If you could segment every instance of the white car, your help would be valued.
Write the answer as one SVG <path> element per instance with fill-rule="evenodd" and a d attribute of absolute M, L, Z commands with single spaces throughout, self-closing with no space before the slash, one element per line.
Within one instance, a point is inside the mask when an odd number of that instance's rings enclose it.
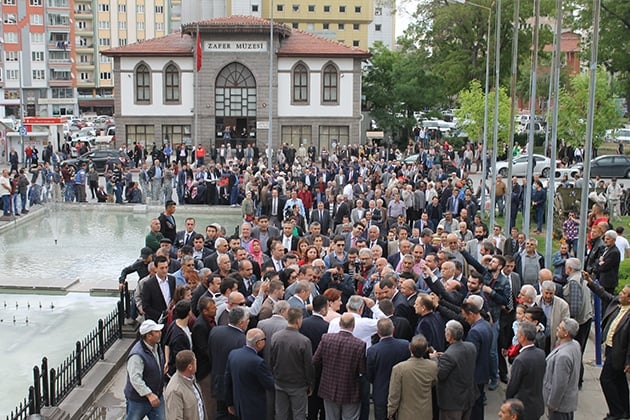
<path fill-rule="evenodd" d="M 549 178 L 551 164 L 550 159 L 544 156 L 536 154 L 533 154 L 533 163 L 534 161 L 533 175 L 539 175 L 545 178 Z M 515 157 L 512 162 L 512 176 L 527 176 L 528 159 L 528 155 L 520 155 L 522 156 Z M 499 161 L 496 166 L 496 172 L 505 178 L 508 176 L 508 161 Z M 492 168 L 489 169 L 492 173 Z"/>

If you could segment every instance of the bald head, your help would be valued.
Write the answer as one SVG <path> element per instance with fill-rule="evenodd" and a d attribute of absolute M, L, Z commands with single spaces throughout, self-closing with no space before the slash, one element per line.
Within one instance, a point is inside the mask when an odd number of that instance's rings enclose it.
<path fill-rule="evenodd" d="M 247 332 L 246 337 L 246 341 L 249 346 L 254 347 L 257 342 L 265 338 L 265 334 L 262 330 L 257 328 L 254 328 L 248 331 Z"/>
<path fill-rule="evenodd" d="M 551 270 L 544 268 L 539 271 L 538 279 L 541 284 L 545 281 L 552 281 L 553 279 L 553 274 Z"/>
<path fill-rule="evenodd" d="M 341 329 L 346 330 L 351 332 L 354 330 L 355 322 L 354 316 L 350 313 L 346 312 L 340 318 L 339 324 Z"/>
<path fill-rule="evenodd" d="M 245 303 L 245 299 L 242 293 L 235 291 L 233 293 L 232 291 L 228 297 L 228 304 L 231 308 L 235 306 L 241 306 L 244 301 Z"/>

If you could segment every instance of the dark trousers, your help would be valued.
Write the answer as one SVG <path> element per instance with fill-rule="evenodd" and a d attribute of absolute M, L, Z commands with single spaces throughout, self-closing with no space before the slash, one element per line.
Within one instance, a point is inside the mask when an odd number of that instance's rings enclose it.
<path fill-rule="evenodd" d="M 473 420 L 484 420 L 484 406 L 485 388 L 485 384 L 477 384 L 478 389 L 479 393 L 479 396 L 474 403 L 473 407 L 472 407 L 470 419 Z"/>
<path fill-rule="evenodd" d="M 580 344 L 582 355 L 583 356 L 590 332 L 591 327 L 592 319 L 589 320 L 579 326 L 579 330 L 575 338 L 575 340 Z M 579 385 L 581 388 L 583 381 L 584 368 L 583 361 L 580 368 Z"/>
<path fill-rule="evenodd" d="M 374 419 L 377 420 L 386 420 L 388 419 L 387 414 L 387 406 L 385 405 L 380 405 L 374 404 Z"/>
<path fill-rule="evenodd" d="M 325 415 L 323 399 L 316 395 L 316 391 L 314 391 L 308 399 L 308 403 L 307 420 L 325 420 Z"/>
<path fill-rule="evenodd" d="M 630 412 L 629 403 L 629 390 L 625 372 L 621 369 L 614 369 L 612 365 L 612 347 L 606 346 L 605 354 L 606 358 L 600 376 L 600 384 L 607 403 L 610 415 L 623 418 L 627 418 Z"/>
<path fill-rule="evenodd" d="M 360 420 L 368 420 L 370 411 L 370 383 L 365 375 L 360 376 L 360 395 L 361 401 Z"/>

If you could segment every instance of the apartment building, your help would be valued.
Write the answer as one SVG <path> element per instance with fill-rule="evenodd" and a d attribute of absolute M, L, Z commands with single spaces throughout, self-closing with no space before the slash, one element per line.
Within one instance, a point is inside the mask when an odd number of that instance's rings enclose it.
<path fill-rule="evenodd" d="M 395 0 L 203 0 L 182 0 L 182 22 L 185 23 L 228 16 L 248 15 L 278 21 L 291 27 L 341 42 L 349 46 L 367 49 L 379 41 L 389 48 L 395 47 Z"/>

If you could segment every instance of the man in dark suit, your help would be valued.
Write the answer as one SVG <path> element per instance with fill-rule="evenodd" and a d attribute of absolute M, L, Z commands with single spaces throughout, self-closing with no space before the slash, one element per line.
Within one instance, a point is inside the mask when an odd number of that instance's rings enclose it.
<path fill-rule="evenodd" d="M 328 333 L 324 335 L 317 350 L 312 359 L 316 369 L 321 370 L 320 388 L 318 394 L 324 401 L 326 418 L 339 419 L 342 411 L 347 418 L 358 418 L 361 410 L 360 382 L 359 376 L 366 373 L 366 343 L 352 335 L 355 324 L 355 319 L 353 313 L 346 313 L 341 316 L 339 323 L 340 331 L 336 333 Z"/>
<path fill-rule="evenodd" d="M 329 323 L 323 318 L 327 314 L 328 306 L 328 299 L 322 295 L 317 295 L 313 300 L 313 314 L 309 317 L 303 319 L 299 332 L 306 336 L 311 341 L 312 353 L 315 354 L 323 335 L 327 333 Z M 319 383 L 318 378 L 316 374 L 314 389 L 308 399 L 308 411 L 307 420 L 325 419 L 324 407 L 322 398 L 317 395 Z"/>
<path fill-rule="evenodd" d="M 475 345 L 477 353 L 475 365 L 475 383 L 478 390 L 478 396 L 472 408 L 471 418 L 483 420 L 484 416 L 484 403 L 485 385 L 490 381 L 490 354 L 493 335 L 492 328 L 488 322 L 481 316 L 480 312 L 483 306 L 483 298 L 473 295 L 468 298 L 461 307 L 462 315 L 464 319 L 471 327 L 465 340 Z"/>
<path fill-rule="evenodd" d="M 336 200 L 335 210 L 334 215 L 334 227 L 343 223 L 343 219 L 346 215 L 349 219 L 351 213 L 349 205 L 343 200 L 343 195 L 338 194 Z"/>
<path fill-rule="evenodd" d="M 609 408 L 609 413 L 607 419 L 617 419 L 628 418 L 630 410 L 628 384 L 626 374 L 630 372 L 630 309 L 630 285 L 626 285 L 617 296 L 610 294 L 601 286 L 593 282 L 588 274 L 584 274 L 589 288 L 602 299 L 602 303 L 606 305 L 602 319 L 602 340 L 605 345 L 605 360 L 600 377 L 600 384 Z"/>
<path fill-rule="evenodd" d="M 380 246 L 383 252 L 382 255 L 383 257 L 387 258 L 388 254 L 387 252 L 388 250 L 387 242 L 381 239 L 380 234 L 380 227 L 373 225 L 367 229 L 367 247 L 371 249 L 376 245 Z"/>
<path fill-rule="evenodd" d="M 477 397 L 477 389 L 475 385 L 475 363 L 477 356 L 477 351 L 474 344 L 462 341 L 464 334 L 464 329 L 461 323 L 455 320 L 449 320 L 445 328 L 445 337 L 449 345 L 445 352 L 439 356 L 437 352 L 431 353 L 432 360 L 438 357 L 437 403 L 441 414 L 448 419 L 457 419 L 468 418 L 473 404 Z"/>
<path fill-rule="evenodd" d="M 541 349 L 537 348 L 534 343 L 536 336 L 536 327 L 533 323 L 527 322 L 521 322 L 517 332 L 517 338 L 521 348 L 519 355 L 514 360 L 511 371 L 511 375 L 506 390 L 506 399 L 516 398 L 523 402 L 525 408 L 523 420 L 538 420 L 544 413 L 545 409 L 542 390 L 544 374 L 546 367 L 545 352 Z"/>
<path fill-rule="evenodd" d="M 391 255 L 387 258 L 388 262 L 392 267 L 395 270 L 404 255 L 411 253 L 411 249 L 412 243 L 408 240 L 404 239 L 399 242 L 399 251 Z"/>
<path fill-rule="evenodd" d="M 618 284 L 619 273 L 620 255 L 619 249 L 616 246 L 617 233 L 613 230 L 609 230 L 604 235 L 605 249 L 598 262 L 595 266 L 594 273 L 599 282 L 609 294 L 613 294 Z"/>
<path fill-rule="evenodd" d="M 453 189 L 452 195 L 447 199 L 446 204 L 446 210 L 451 211 L 454 217 L 458 216 L 461 209 L 465 207 L 465 202 L 458 197 L 459 193 L 458 189 Z"/>
<path fill-rule="evenodd" d="M 200 388 L 206 412 L 213 413 L 216 411 L 216 402 L 212 397 L 211 386 L 212 382 L 211 367 L 211 362 L 209 356 L 208 341 L 211 330 L 215 327 L 216 303 L 210 296 L 202 296 L 199 300 L 197 304 L 200 316 L 196 319 L 192 329 L 192 335 L 193 350 L 197 360 L 197 370 L 195 375 Z"/>
<path fill-rule="evenodd" d="M 271 191 L 271 197 L 268 198 L 266 203 L 263 204 L 262 213 L 268 216 L 270 224 L 275 227 L 280 228 L 282 222 L 284 218 L 283 210 L 286 203 L 286 199 L 279 196 L 279 192 L 277 188 L 273 188 Z"/>
<path fill-rule="evenodd" d="M 321 226 L 321 230 L 322 234 L 326 235 L 330 235 L 331 223 L 331 217 L 329 211 L 325 207 L 323 201 L 319 201 L 317 205 L 317 209 L 310 212 L 310 223 L 319 222 Z"/>
<path fill-rule="evenodd" d="M 444 351 L 446 347 L 445 339 L 444 335 L 445 323 L 440 313 L 434 311 L 434 304 L 432 298 L 427 294 L 420 294 L 415 301 L 415 310 L 419 318 L 415 333 L 424 335 L 430 346 L 439 352 Z"/>
<path fill-rule="evenodd" d="M 266 404 L 265 391 L 274 387 L 274 379 L 270 370 L 262 357 L 258 354 L 266 346 L 266 337 L 262 330 L 255 328 L 247 332 L 246 345 L 230 352 L 227 361 L 225 372 L 225 401 L 230 414 L 242 420 L 255 420 L 261 418 L 261 413 L 266 413 Z"/>
<path fill-rule="evenodd" d="M 158 322 L 167 309 L 175 291 L 175 278 L 168 274 L 168 259 L 163 256 L 157 256 L 155 259 L 156 274 L 148 279 L 144 284 L 142 291 L 142 307 L 145 313 L 145 318 Z M 169 286 L 162 290 L 160 285 L 165 283 Z"/>
<path fill-rule="evenodd" d="M 286 221 L 282 223 L 282 233 L 279 239 L 282 243 L 287 252 L 293 251 L 297 251 L 298 237 L 293 235 L 294 225 L 293 223 Z"/>
<path fill-rule="evenodd" d="M 367 371 L 366 375 L 369 382 L 373 384 L 374 416 L 375 420 L 387 420 L 387 403 L 391 373 L 393 366 L 409 358 L 409 342 L 403 339 L 393 338 L 394 326 L 392 322 L 389 318 L 379 319 L 377 326 L 377 333 L 380 338 L 379 342 L 371 346 L 367 351 Z"/>
<path fill-rule="evenodd" d="M 191 217 L 185 219 L 185 230 L 177 232 L 174 245 L 178 248 L 180 248 L 185 245 L 193 246 L 193 239 L 197 234 L 194 229 L 196 224 L 195 219 Z"/>
<path fill-rule="evenodd" d="M 217 410 L 216 419 L 234 418 L 229 416 L 226 401 L 227 396 L 225 386 L 225 374 L 228 361 L 228 356 L 231 351 L 242 347 L 246 343 L 245 331 L 249 323 L 249 314 L 244 308 L 237 306 L 232 309 L 229 314 L 229 325 L 214 327 L 210 333 L 208 345 L 212 365 L 211 369 L 212 375 L 212 394 L 217 401 Z"/>

